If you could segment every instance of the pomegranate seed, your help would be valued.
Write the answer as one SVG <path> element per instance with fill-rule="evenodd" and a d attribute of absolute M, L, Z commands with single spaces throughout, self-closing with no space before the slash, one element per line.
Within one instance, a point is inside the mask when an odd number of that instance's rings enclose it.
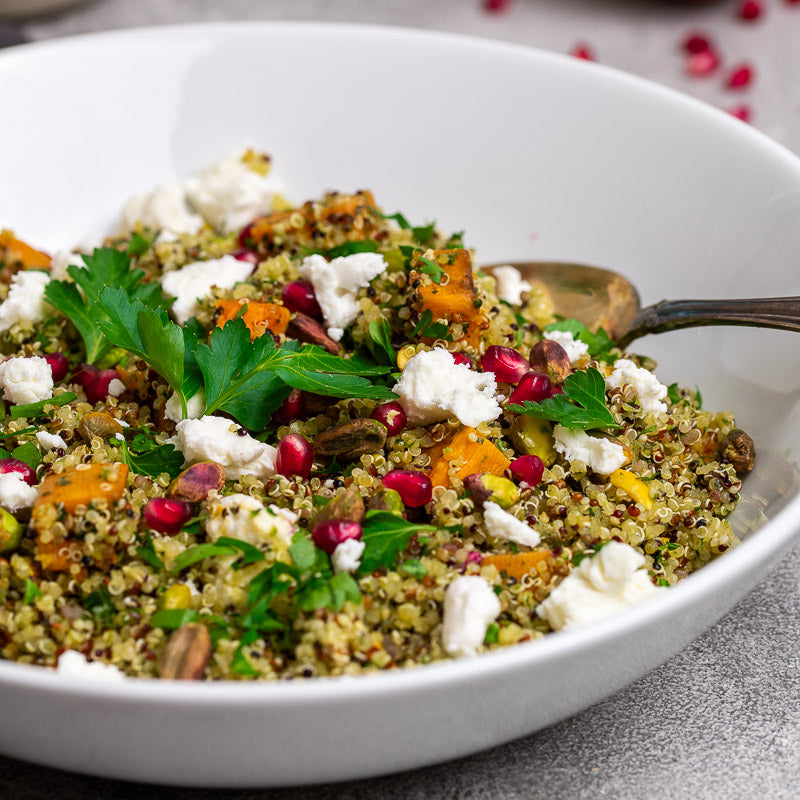
<path fill-rule="evenodd" d="M 519 384 L 512 393 L 509 399 L 509 403 L 521 403 L 527 401 L 539 402 L 551 396 L 552 388 L 552 383 L 548 376 L 540 372 L 534 371 L 530 371 L 520 379 Z"/>
<path fill-rule="evenodd" d="M 745 122 L 750 122 L 752 115 L 750 107 L 744 104 L 741 104 L 729 109 L 729 113 L 733 116 Z"/>
<path fill-rule="evenodd" d="M 563 394 L 564 392 L 563 386 L 560 384 L 553 384 L 551 390 L 550 397 Z"/>
<path fill-rule="evenodd" d="M 716 71 L 719 65 L 719 58 L 713 50 L 709 49 L 691 55 L 687 61 L 687 71 L 693 77 L 705 77 L 710 75 Z"/>
<path fill-rule="evenodd" d="M 525 357 L 517 351 L 507 347 L 493 345 L 488 348 L 481 361 L 481 366 L 484 371 L 490 371 L 494 373 L 497 380 L 504 383 L 515 384 L 530 370 L 530 365 Z"/>
<path fill-rule="evenodd" d="M 757 0 L 743 0 L 739 7 L 738 16 L 744 20 L 751 21 L 759 18 L 763 11 L 761 3 Z"/>
<path fill-rule="evenodd" d="M 595 61 L 595 56 L 593 50 L 586 44 L 579 43 L 574 46 L 570 53 L 574 57 L 582 60 Z"/>
<path fill-rule="evenodd" d="M 741 64 L 732 70 L 727 80 L 727 87 L 734 89 L 743 89 L 751 83 L 754 71 L 751 65 L 747 64 Z"/>
<path fill-rule="evenodd" d="M 149 528 L 162 533 L 174 534 L 179 532 L 192 515 L 192 511 L 189 504 L 181 500 L 161 497 L 150 499 L 143 509 L 143 516 Z"/>
<path fill-rule="evenodd" d="M 404 504 L 412 508 L 423 506 L 432 499 L 432 483 L 429 476 L 419 471 L 411 470 L 392 470 L 383 479 L 383 485 L 398 492 Z"/>
<path fill-rule="evenodd" d="M 510 4 L 512 0 L 484 0 L 483 5 L 485 10 L 494 13 L 500 12 L 506 10 Z"/>
<path fill-rule="evenodd" d="M 541 481 L 543 476 L 544 466 L 542 460 L 538 456 L 532 455 L 524 455 L 513 460 L 510 465 L 512 476 L 515 480 L 521 483 L 523 482 L 529 486 L 537 486 Z"/>
<path fill-rule="evenodd" d="M 400 403 L 396 401 L 391 401 L 377 406 L 371 414 L 371 418 L 379 421 L 385 425 L 389 436 L 394 436 L 401 432 L 406 426 L 407 422 L 407 416 L 405 411 Z"/>
<path fill-rule="evenodd" d="M 469 356 L 462 352 L 454 352 L 452 354 L 454 363 L 458 365 L 464 365 L 471 369 L 473 368 L 473 363 Z"/>
<path fill-rule="evenodd" d="M 686 53 L 695 54 L 708 51 L 712 49 L 710 37 L 701 32 L 697 31 L 687 35 L 682 44 L 682 48 Z"/>
<path fill-rule="evenodd" d="M 293 389 L 292 390 L 282 405 L 274 414 L 275 419 L 280 423 L 287 424 L 296 419 L 305 419 L 307 413 L 305 395 L 301 390 Z"/>
<path fill-rule="evenodd" d="M 317 319 L 322 319 L 322 312 L 316 298 L 313 286 L 308 281 L 297 280 L 289 283 L 284 286 L 281 297 L 283 304 L 291 311 L 303 313 Z"/>
<path fill-rule="evenodd" d="M 258 264 L 260 259 L 257 253 L 248 249 L 239 249 L 232 253 L 233 257 L 239 260 L 250 263 L 254 265 Z"/>
<path fill-rule="evenodd" d="M 110 396 L 118 397 L 124 392 L 125 387 L 115 369 L 96 370 L 88 380 L 84 388 L 87 396 L 87 400 L 92 404 L 105 401 Z"/>
<path fill-rule="evenodd" d="M 18 459 L 12 457 L 0 458 L 0 473 L 5 474 L 15 472 L 19 474 L 28 485 L 33 486 L 37 484 L 37 480 L 35 472 L 28 464 Z"/>
<path fill-rule="evenodd" d="M 330 554 L 344 541 L 350 539 L 362 539 L 363 531 L 361 525 L 355 521 L 335 519 L 321 523 L 313 529 L 312 536 L 317 545 L 326 552 Z"/>
<path fill-rule="evenodd" d="M 483 556 L 479 551 L 471 551 L 467 556 L 464 564 L 475 563 L 481 564 Z"/>
<path fill-rule="evenodd" d="M 86 363 L 82 363 L 77 366 L 70 379 L 70 382 L 79 385 L 86 391 L 89 385 L 98 371 L 97 368 L 92 365 Z"/>
<path fill-rule="evenodd" d="M 246 249 L 252 249 L 252 236 L 253 222 L 241 229 L 238 235 L 237 240 L 241 248 Z"/>
<path fill-rule="evenodd" d="M 301 434 L 293 433 L 285 436 L 281 439 L 278 445 L 275 466 L 276 471 L 280 474 L 286 476 L 298 475 L 302 478 L 307 478 L 310 474 L 313 464 L 314 454 L 312 445 Z"/>
<path fill-rule="evenodd" d="M 62 381 L 67 375 L 69 371 L 69 363 L 65 355 L 59 352 L 43 355 L 51 369 L 52 377 L 55 383 Z"/>

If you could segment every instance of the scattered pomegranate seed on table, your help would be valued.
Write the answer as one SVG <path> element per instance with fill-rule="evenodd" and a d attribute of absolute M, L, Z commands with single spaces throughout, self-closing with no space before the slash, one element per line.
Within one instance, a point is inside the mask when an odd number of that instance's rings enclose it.
<path fill-rule="evenodd" d="M 760 0 L 743 0 L 740 4 L 738 12 L 739 17 L 744 20 L 750 21 L 758 19 L 761 15 L 763 10 Z"/>
<path fill-rule="evenodd" d="M 493 13 L 504 11 L 511 5 L 512 0 L 483 0 L 483 6 L 486 11 Z"/>
<path fill-rule="evenodd" d="M 683 41 L 682 45 L 682 49 L 688 53 L 695 54 L 712 50 L 711 39 L 705 33 L 698 31 L 693 31 L 688 34 Z"/>
<path fill-rule="evenodd" d="M 574 46 L 570 53 L 574 57 L 583 60 L 596 61 L 593 49 L 589 46 L 583 43 L 579 43 Z"/>
<path fill-rule="evenodd" d="M 709 49 L 692 54 L 687 61 L 687 71 L 693 77 L 705 77 L 709 76 L 715 72 L 719 66 L 720 59 L 714 51 Z"/>
<path fill-rule="evenodd" d="M 726 83 L 727 87 L 733 89 L 742 89 L 746 87 L 752 82 L 754 75 L 754 68 L 749 64 L 741 64 L 733 68 L 728 77 Z"/>
<path fill-rule="evenodd" d="M 752 115 L 750 107 L 744 104 L 741 104 L 729 109 L 728 113 L 744 122 L 750 122 Z"/>

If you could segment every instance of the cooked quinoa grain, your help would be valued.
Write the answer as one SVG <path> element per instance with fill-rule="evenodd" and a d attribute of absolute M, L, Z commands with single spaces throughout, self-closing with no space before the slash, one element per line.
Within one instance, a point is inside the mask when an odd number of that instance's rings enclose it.
<path fill-rule="evenodd" d="M 243 230 L 219 230 L 224 208 L 196 231 L 134 225 L 68 269 L 4 230 L 0 236 L 0 299 L 29 270 L 47 276 L 45 316 L 37 321 L 0 314 L 11 322 L 0 334 L 4 358 L 49 360 L 54 386 L 29 370 L 0 375 L 6 402 L 0 433 L 0 656 L 8 660 L 54 668 L 68 650 L 137 678 L 269 680 L 352 674 L 416 665 L 541 638 L 558 619 L 581 620 L 587 591 L 601 592 L 608 608 L 619 609 L 673 584 L 738 543 L 726 519 L 739 499 L 742 478 L 754 466 L 755 446 L 730 413 L 703 410 L 698 392 L 658 383 L 651 360 L 619 350 L 602 332 L 590 332 L 575 320 L 558 321 L 545 286 L 529 284 L 515 305 L 498 298 L 495 279 L 479 271 L 461 236 L 410 225 L 401 214 L 384 215 L 368 190 L 349 194 L 330 193 L 295 208 L 276 195 Z M 179 327 L 161 288 L 161 276 L 228 255 L 253 266 L 245 281 L 169 282 L 177 299 L 197 304 L 197 315 Z M 491 368 L 498 345 L 531 359 L 540 375 L 504 384 Z M 323 258 L 338 287 L 322 314 L 303 262 L 310 254 Z M 263 176 L 270 159 L 245 150 L 241 161 Z M 469 400 L 469 386 L 477 374 L 490 402 Z M 411 362 L 417 386 L 404 382 L 400 398 L 392 391 Z M 365 277 L 366 256 L 384 265 L 376 277 Z M 442 349 L 434 371 L 419 354 Z M 20 404 L 21 395 L 45 398 Z"/>

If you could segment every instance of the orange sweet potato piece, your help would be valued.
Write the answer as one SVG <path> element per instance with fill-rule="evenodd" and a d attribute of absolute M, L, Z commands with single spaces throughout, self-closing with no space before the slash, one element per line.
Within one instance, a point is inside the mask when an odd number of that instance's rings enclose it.
<path fill-rule="evenodd" d="M 363 191 L 350 195 L 331 195 L 325 201 L 322 213 L 322 218 L 336 223 L 337 218 L 348 217 L 355 217 L 360 213 L 375 208 L 375 203 L 372 193 L 368 191 Z"/>
<path fill-rule="evenodd" d="M 48 254 L 37 250 L 21 240 L 15 238 L 11 232 L 3 229 L 0 233 L 0 250 L 5 250 L 7 254 L 6 261 L 20 261 L 24 268 L 49 268 L 51 264 L 51 258 Z"/>
<path fill-rule="evenodd" d="M 278 211 L 262 217 L 254 221 L 249 232 L 249 238 L 256 244 L 265 240 L 270 242 L 274 238 L 277 230 L 281 228 L 286 227 L 290 218 L 295 213 L 295 210 Z"/>
<path fill-rule="evenodd" d="M 457 468 L 456 474 L 458 478 L 463 480 L 466 476 L 484 471 L 501 477 L 510 464 L 509 459 L 489 440 L 478 435 L 474 428 L 462 426 L 448 442 L 436 446 L 429 451 L 432 463 L 431 480 L 434 486 L 450 486 L 449 468 L 452 461 L 463 458 L 463 464 Z M 470 438 L 471 434 L 478 438 L 474 441 Z"/>
<path fill-rule="evenodd" d="M 118 500 L 123 494 L 129 469 L 127 465 L 120 463 L 93 463 L 79 465 L 60 474 L 51 473 L 44 478 L 40 484 L 38 497 L 34 505 L 34 514 L 37 507 L 47 504 L 61 504 L 68 513 L 72 514 L 79 505 L 86 505 L 96 498 L 105 498 L 110 501 Z"/>
<path fill-rule="evenodd" d="M 272 303 L 249 300 L 217 300 L 216 305 L 216 322 L 218 327 L 223 327 L 226 322 L 236 317 L 243 305 L 248 305 L 242 318 L 250 332 L 252 340 L 262 335 L 268 330 L 274 334 L 281 334 L 285 333 L 290 317 L 290 310 L 281 305 Z"/>
<path fill-rule="evenodd" d="M 40 563 L 43 569 L 56 572 L 68 572 L 73 562 L 67 554 L 67 541 L 63 539 L 55 539 L 45 543 L 37 540 L 36 551 L 35 557 Z"/>
<path fill-rule="evenodd" d="M 549 550 L 536 550 L 528 552 L 512 554 L 501 554 L 485 556 L 482 560 L 481 565 L 494 565 L 500 572 L 506 572 L 509 576 L 519 580 L 526 574 L 537 569 L 538 565 L 546 561 L 553 553 Z"/>
<path fill-rule="evenodd" d="M 440 266 L 446 276 L 441 278 L 441 283 L 437 284 L 433 279 L 425 282 L 419 287 L 420 311 L 430 311 L 434 320 L 445 319 L 453 323 L 462 323 L 468 326 L 465 338 L 472 346 L 477 344 L 481 328 L 485 325 L 486 319 L 480 308 L 475 306 L 479 299 L 474 281 L 474 274 L 469 252 L 463 248 L 433 251 L 433 261 Z M 425 264 L 417 257 L 411 265 L 417 269 L 422 268 Z"/>

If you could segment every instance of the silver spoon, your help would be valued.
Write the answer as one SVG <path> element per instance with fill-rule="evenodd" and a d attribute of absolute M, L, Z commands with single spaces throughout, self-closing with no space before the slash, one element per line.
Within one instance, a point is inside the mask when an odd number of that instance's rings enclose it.
<path fill-rule="evenodd" d="M 690 327 L 713 325 L 736 325 L 774 328 L 800 332 L 800 296 L 745 299 L 723 299 L 662 301 L 643 308 L 635 286 L 620 274 L 603 268 L 560 262 L 503 262 L 502 266 L 510 265 L 517 268 L 525 280 L 542 282 L 551 293 L 555 309 L 560 316 L 576 318 L 592 330 L 602 327 L 622 347 L 645 335 Z M 490 274 L 501 263 L 481 266 L 481 270 Z"/>

